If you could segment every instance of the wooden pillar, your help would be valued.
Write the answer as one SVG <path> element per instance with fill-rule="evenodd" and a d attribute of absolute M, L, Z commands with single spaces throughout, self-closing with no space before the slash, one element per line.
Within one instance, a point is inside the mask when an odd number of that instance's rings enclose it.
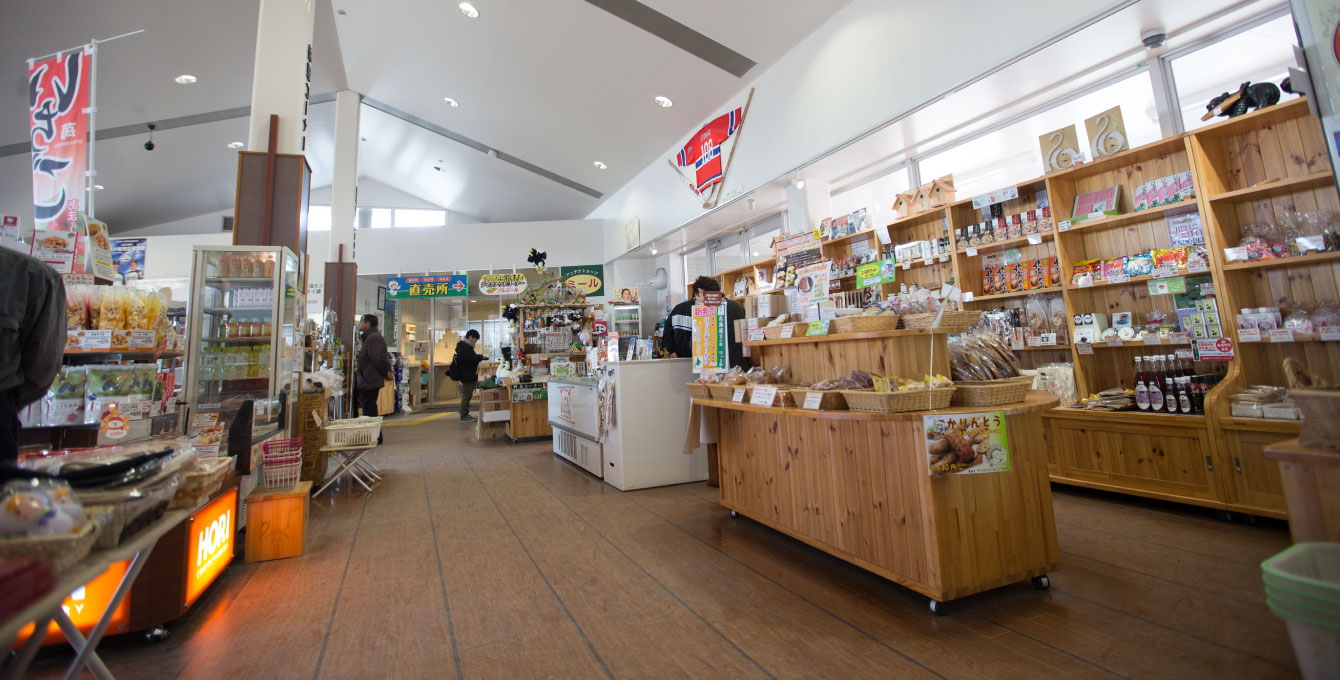
<path fill-rule="evenodd" d="M 334 309 L 336 316 L 335 327 L 337 336 L 341 341 L 346 353 L 344 401 L 346 415 L 352 406 L 356 380 L 352 362 L 357 322 L 355 318 L 356 280 L 356 263 L 345 260 L 346 254 L 341 246 L 338 255 L 338 261 L 326 263 L 324 286 L 326 305 Z"/>
<path fill-rule="evenodd" d="M 298 254 L 305 255 L 307 248 L 307 215 L 311 177 L 311 171 L 303 155 L 274 153 L 279 127 L 279 116 L 271 116 L 270 150 L 263 152 L 239 152 L 237 189 L 234 216 L 234 245 L 263 245 L 286 246 Z"/>

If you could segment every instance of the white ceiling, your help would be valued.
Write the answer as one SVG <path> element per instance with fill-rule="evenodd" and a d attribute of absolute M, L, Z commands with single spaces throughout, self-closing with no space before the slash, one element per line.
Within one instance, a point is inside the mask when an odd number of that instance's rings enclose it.
<path fill-rule="evenodd" d="M 582 0 L 475 0 L 481 16 L 471 21 L 443 0 L 319 0 L 314 51 L 313 94 L 329 93 L 344 85 L 427 123 L 472 139 L 604 194 L 611 193 L 723 106 L 742 80 Z M 98 129 L 104 129 L 246 107 L 250 101 L 259 0 L 183 3 L 178 0 L 0 0 L 1 64 L 8 64 L 0 81 L 0 145 L 25 143 L 27 124 L 25 59 L 140 29 L 146 33 L 104 45 L 98 66 Z M 596 198 L 365 105 L 362 115 L 359 173 L 430 202 L 489 222 L 583 218 L 599 202 Z M 231 208 L 235 183 L 235 155 L 225 144 L 246 138 L 246 117 L 157 132 L 155 152 L 142 150 L 148 133 L 98 142 L 98 214 L 118 232 Z M 762 71 L 848 1 L 810 0 L 779 12 L 770 0 L 643 0 L 648 5 L 759 63 L 745 78 Z M 308 153 L 315 187 L 329 184 L 333 153 L 333 105 L 320 104 L 309 115 Z M 18 210 L 27 202 L 26 153 L 0 156 L 0 213 Z M 171 80 L 181 72 L 198 76 L 196 85 L 180 86 Z M 657 94 L 672 97 L 676 106 L 664 110 L 651 103 Z M 441 99 L 454 96 L 462 106 L 449 109 Z M 609 170 L 596 170 L 594 160 L 606 162 Z"/>

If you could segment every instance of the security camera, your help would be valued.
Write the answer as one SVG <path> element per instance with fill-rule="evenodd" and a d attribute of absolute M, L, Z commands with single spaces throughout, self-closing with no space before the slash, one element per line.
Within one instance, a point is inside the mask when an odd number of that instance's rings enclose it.
<path fill-rule="evenodd" d="M 1156 49 L 1164 45 L 1168 37 L 1166 31 L 1160 28 L 1146 30 L 1142 32 L 1141 37 L 1142 42 L 1147 49 Z"/>
<path fill-rule="evenodd" d="M 150 123 L 146 125 L 149 132 L 149 140 L 144 145 L 144 149 L 147 151 L 153 151 L 156 147 L 153 141 L 153 133 L 156 128 L 156 124 Z"/>
<path fill-rule="evenodd" d="M 151 151 L 155 150 L 156 146 L 154 142 L 152 140 L 145 142 L 144 147 L 145 151 Z"/>

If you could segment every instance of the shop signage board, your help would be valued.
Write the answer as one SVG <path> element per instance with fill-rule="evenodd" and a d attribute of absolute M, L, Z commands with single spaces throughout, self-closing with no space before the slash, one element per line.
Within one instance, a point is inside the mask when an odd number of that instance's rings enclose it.
<path fill-rule="evenodd" d="M 185 606 L 189 607 L 231 562 L 233 557 L 238 494 L 237 488 L 233 487 L 205 506 L 188 519 L 188 539 L 187 574 L 185 596 Z"/>
<path fill-rule="evenodd" d="M 802 306 L 824 300 L 829 297 L 829 286 L 831 275 L 831 262 L 826 260 L 801 267 L 796 270 L 796 304 Z"/>
<path fill-rule="evenodd" d="M 453 274 L 449 275 L 398 277 L 387 278 L 386 289 L 386 299 L 432 298 L 437 297 L 465 297 L 469 292 L 467 275 Z"/>
<path fill-rule="evenodd" d="M 617 288 L 613 290 L 612 300 L 616 304 L 626 304 L 631 305 L 639 303 L 639 293 L 638 288 Z"/>
<path fill-rule="evenodd" d="M 594 265 L 566 266 L 560 267 L 560 278 L 564 287 L 586 297 L 596 297 L 604 294 L 604 265 L 596 264 Z"/>
<path fill-rule="evenodd" d="M 891 258 L 875 262 L 859 265 L 856 272 L 858 289 L 877 286 L 887 283 L 892 283 L 896 281 L 897 263 Z"/>
<path fill-rule="evenodd" d="M 726 331 L 727 327 L 726 306 L 693 306 L 693 371 L 696 373 L 721 371 L 727 368 L 728 357 L 726 344 L 727 336 Z"/>
<path fill-rule="evenodd" d="M 1011 469 L 1004 411 L 922 416 L 929 475 L 933 476 L 1003 472 Z"/>
<path fill-rule="evenodd" d="M 143 279 L 145 275 L 147 252 L 147 238 L 123 238 L 121 239 L 111 239 L 111 249 L 118 282 L 124 284 L 134 280 Z"/>
<path fill-rule="evenodd" d="M 36 229 L 64 232 L 84 233 L 86 228 L 86 209 L 90 92 L 93 45 L 45 60 L 30 62 L 28 84 L 30 107 L 30 140 L 33 174 L 34 224 Z"/>
<path fill-rule="evenodd" d="M 91 632 L 106 609 L 130 564 L 128 559 L 111 564 L 107 570 L 70 594 L 63 602 L 61 606 L 76 627 L 86 636 Z M 127 595 L 119 604 L 112 616 L 106 630 L 108 634 L 123 632 L 128 628 L 131 597 Z M 60 643 L 66 640 L 54 620 L 47 629 L 43 644 L 48 645 Z M 32 622 L 18 632 L 13 649 L 17 650 L 32 636 L 35 626 Z"/>
<path fill-rule="evenodd" d="M 807 232 L 774 241 L 774 254 L 778 259 L 793 253 L 820 249 L 822 244 L 820 240 L 814 236 L 813 232 Z"/>
<path fill-rule="evenodd" d="M 1228 361 L 1234 359 L 1234 350 L 1232 341 L 1228 338 L 1219 338 L 1215 339 L 1198 339 L 1195 341 L 1196 361 Z"/>

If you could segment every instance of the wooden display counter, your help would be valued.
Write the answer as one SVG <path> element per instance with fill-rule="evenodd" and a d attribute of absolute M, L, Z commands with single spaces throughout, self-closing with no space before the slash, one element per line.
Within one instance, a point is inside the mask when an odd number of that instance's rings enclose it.
<path fill-rule="evenodd" d="M 548 421 L 548 399 L 521 401 L 511 399 L 510 410 L 510 418 L 506 426 L 506 436 L 514 441 L 531 438 L 548 438 L 553 436 L 553 430 Z M 509 400 L 514 390 L 522 386 L 513 385 L 508 387 Z"/>

